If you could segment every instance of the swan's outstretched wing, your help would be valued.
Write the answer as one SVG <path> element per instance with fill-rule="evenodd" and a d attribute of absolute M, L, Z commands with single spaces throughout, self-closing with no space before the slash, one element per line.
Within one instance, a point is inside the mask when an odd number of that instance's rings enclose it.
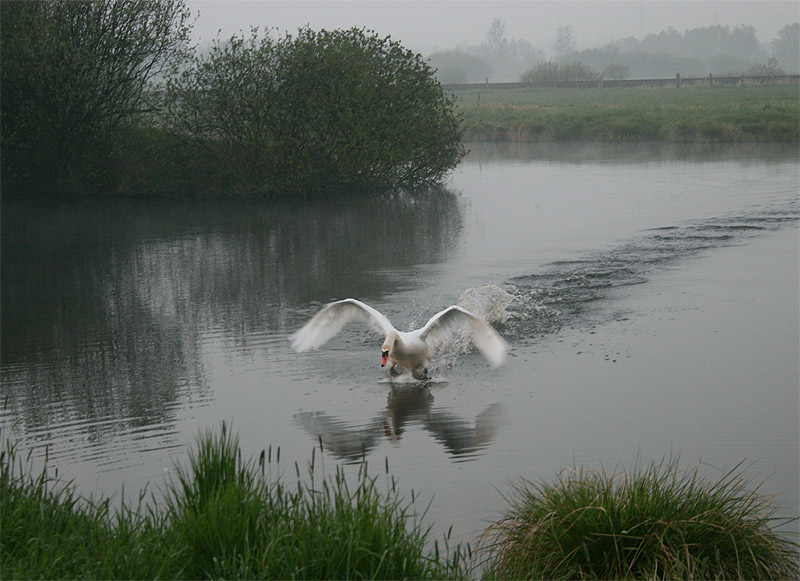
<path fill-rule="evenodd" d="M 472 341 L 490 362 L 494 366 L 502 365 L 505 361 L 508 348 L 506 341 L 487 323 L 463 308 L 453 305 L 433 316 L 419 332 L 421 339 L 431 338 L 438 341 L 443 339 L 452 333 L 468 325 L 472 333 Z"/>
<path fill-rule="evenodd" d="M 367 323 L 375 330 L 384 334 L 388 334 L 395 329 L 385 316 L 373 308 L 355 299 L 345 299 L 327 305 L 313 317 L 300 329 L 290 336 L 291 346 L 298 352 L 303 352 L 321 347 L 338 333 L 350 321 L 357 320 Z"/>

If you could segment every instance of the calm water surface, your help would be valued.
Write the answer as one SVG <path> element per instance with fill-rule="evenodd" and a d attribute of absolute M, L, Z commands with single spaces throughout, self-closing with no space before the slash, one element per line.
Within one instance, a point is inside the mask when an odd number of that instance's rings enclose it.
<path fill-rule="evenodd" d="M 473 541 L 505 505 L 499 492 L 518 477 L 550 480 L 563 468 L 578 465 L 611 469 L 679 454 L 683 465 L 700 466 L 713 477 L 743 461 L 764 492 L 778 494 L 784 516 L 798 516 L 798 350 L 798 147 L 554 146 L 476 145 L 446 187 L 425 194 L 305 203 L 144 203 L 140 201 L 2 206 L 2 432 L 40 461 L 45 456 L 87 496 L 161 487 L 201 430 L 232 422 L 248 455 L 281 448 L 281 464 L 274 469 L 292 478 L 322 440 L 324 471 L 368 461 L 377 474 L 388 464 L 401 489 L 432 501 L 427 517 L 437 537 L 452 524 L 454 539 Z M 357 296 L 384 312 L 399 329 L 423 324 L 433 313 L 460 300 L 494 321 L 513 347 L 509 364 L 493 371 L 478 354 L 448 348 L 437 360 L 436 381 L 426 390 L 392 387 L 381 379 L 378 338 L 358 326 L 347 330 L 320 351 L 298 355 L 289 350 L 287 336 L 328 300 Z"/>

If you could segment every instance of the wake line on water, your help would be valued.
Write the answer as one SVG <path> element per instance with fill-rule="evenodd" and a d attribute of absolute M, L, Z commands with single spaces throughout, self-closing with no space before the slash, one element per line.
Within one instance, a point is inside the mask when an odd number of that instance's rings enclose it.
<path fill-rule="evenodd" d="M 621 289 L 646 283 L 652 275 L 709 250 L 746 243 L 750 239 L 795 223 L 800 219 L 800 200 L 794 199 L 767 206 L 754 207 L 741 212 L 644 230 L 637 236 L 608 249 L 588 253 L 574 259 L 558 261 L 542 265 L 538 272 L 513 278 L 505 282 L 465 289 L 457 303 L 490 323 L 510 342 L 531 340 L 554 334 L 567 325 L 592 327 L 625 316 L 623 310 L 610 307 L 610 301 Z M 447 382 L 443 372 L 453 367 L 461 356 L 474 348 L 467 328 L 437 345 L 432 345 L 435 355 L 430 367 L 431 375 L 438 381 Z M 363 335 L 365 344 L 373 345 L 374 339 L 371 333 Z M 403 383 L 404 378 L 397 378 L 392 383 Z"/>
<path fill-rule="evenodd" d="M 557 332 L 566 324 L 593 324 L 618 317 L 613 310 L 603 308 L 619 289 L 646 283 L 653 274 L 708 250 L 741 244 L 754 237 L 779 230 L 798 221 L 800 214 L 798 199 L 794 199 L 778 205 L 751 208 L 743 212 L 646 230 L 633 239 L 606 250 L 597 251 L 572 260 L 557 261 L 543 266 L 540 272 L 514 278 L 503 284 L 493 284 L 465 290 L 459 303 L 498 328 L 507 339 L 528 339 Z M 469 349 L 468 336 L 451 343 L 438 358 L 440 366 L 450 367 L 457 356 Z"/>

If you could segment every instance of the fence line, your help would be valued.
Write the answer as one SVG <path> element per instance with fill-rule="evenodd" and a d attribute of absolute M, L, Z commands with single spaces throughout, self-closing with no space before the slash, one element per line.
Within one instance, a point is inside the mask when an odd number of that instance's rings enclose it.
<path fill-rule="evenodd" d="M 704 86 L 708 87 L 723 86 L 767 85 L 800 83 L 800 75 L 744 76 L 722 76 L 716 77 L 711 74 L 703 77 L 683 77 L 678 73 L 674 78 L 660 79 L 593 80 L 587 81 L 539 82 L 511 82 L 491 83 L 487 81 L 482 83 L 446 84 L 441 85 L 445 90 L 452 91 L 486 89 L 542 89 L 565 88 L 605 88 L 638 87 L 655 88 L 659 87 L 674 88 Z"/>

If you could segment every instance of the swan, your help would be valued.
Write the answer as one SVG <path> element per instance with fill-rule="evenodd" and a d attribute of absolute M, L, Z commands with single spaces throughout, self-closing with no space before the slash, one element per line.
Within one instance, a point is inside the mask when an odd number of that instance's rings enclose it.
<path fill-rule="evenodd" d="M 494 367 L 504 363 L 508 347 L 506 341 L 486 322 L 462 307 L 453 305 L 432 316 L 422 328 L 408 332 L 397 331 L 387 317 L 372 307 L 356 299 L 349 298 L 327 304 L 300 329 L 290 336 L 291 346 L 300 353 L 321 347 L 342 330 L 347 323 L 353 320 L 364 322 L 386 336 L 381 348 L 381 367 L 387 367 L 387 376 L 398 374 L 397 366 L 409 370 L 416 379 L 429 379 L 428 366 L 433 354 L 431 343 L 445 339 L 453 332 L 466 326 L 471 330 L 473 342 Z"/>

